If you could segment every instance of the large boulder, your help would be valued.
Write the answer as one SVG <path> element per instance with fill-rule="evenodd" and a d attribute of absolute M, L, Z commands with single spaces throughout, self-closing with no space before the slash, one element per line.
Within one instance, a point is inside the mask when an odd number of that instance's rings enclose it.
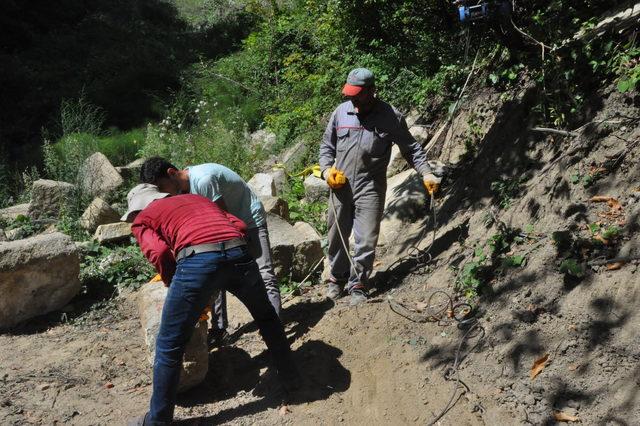
<path fill-rule="evenodd" d="M 297 222 L 292 226 L 298 237 L 295 245 L 292 269 L 292 279 L 298 281 L 302 281 L 324 256 L 321 241 L 321 236 L 312 226 L 305 222 Z"/>
<path fill-rule="evenodd" d="M 267 222 L 272 252 L 272 256 L 274 271 L 278 279 L 288 277 L 291 271 L 296 242 L 298 237 L 293 226 L 279 216 L 272 214 L 267 214 Z"/>
<path fill-rule="evenodd" d="M 279 216 L 286 220 L 290 219 L 289 218 L 289 209 L 287 201 L 277 197 L 267 196 L 261 196 L 260 199 L 264 207 L 266 213 L 271 213 Z"/>
<path fill-rule="evenodd" d="M 97 196 L 84 212 L 79 220 L 79 224 L 85 229 L 90 232 L 94 232 L 99 225 L 114 223 L 120 221 L 120 216 L 107 202 Z"/>
<path fill-rule="evenodd" d="M 379 245 L 387 245 L 398 239 L 402 234 L 407 225 L 425 217 L 428 199 L 421 177 L 413 170 L 407 170 L 389 179 L 388 180 L 384 212 L 380 227 Z"/>
<path fill-rule="evenodd" d="M 419 144 L 424 146 L 427 142 L 431 136 L 431 132 L 429 130 L 427 126 L 417 125 L 410 128 L 409 131 L 414 138 Z"/>
<path fill-rule="evenodd" d="M 296 144 L 285 150 L 280 159 L 280 163 L 284 165 L 285 169 L 291 171 L 300 166 L 303 161 L 307 155 L 308 149 L 303 140 L 296 143 Z"/>
<path fill-rule="evenodd" d="M 247 182 L 248 186 L 252 189 L 255 194 L 259 196 L 276 196 L 276 189 L 274 180 L 272 176 L 266 173 L 257 173 Z"/>
<path fill-rule="evenodd" d="M 0 329 L 11 327 L 23 321 L 61 308 L 67 304 L 81 289 L 79 278 L 80 263 L 77 249 L 70 237 L 57 232 L 11 242 L 0 243 Z"/>
<path fill-rule="evenodd" d="M 11 241 L 19 240 L 24 238 L 27 234 L 25 229 L 22 227 L 16 227 L 18 228 L 9 229 L 4 232 L 6 240 Z"/>
<path fill-rule="evenodd" d="M 324 180 L 317 177 L 311 174 L 304 181 L 305 194 L 305 198 L 309 201 L 314 201 L 327 200 L 329 195 L 329 188 L 327 184 Z"/>
<path fill-rule="evenodd" d="M 267 173 L 273 178 L 277 197 L 278 196 L 282 195 L 288 188 L 287 176 L 284 169 L 275 169 Z"/>
<path fill-rule="evenodd" d="M 407 162 L 402 155 L 398 146 L 395 143 L 392 147 L 389 165 L 388 165 L 386 174 L 388 178 L 389 177 L 394 176 L 407 169 L 409 166 Z"/>
<path fill-rule="evenodd" d="M 168 290 L 161 282 L 151 282 L 142 286 L 138 293 L 138 305 L 144 337 L 148 352 L 148 362 L 152 367 L 155 357 L 156 341 L 159 329 L 162 311 Z M 178 388 L 178 392 L 183 392 L 199 384 L 205 379 L 208 369 L 207 321 L 199 321 L 196 325 L 185 350 Z"/>
<path fill-rule="evenodd" d="M 272 151 L 276 143 L 277 139 L 276 134 L 265 129 L 260 129 L 250 134 L 250 138 L 251 146 L 255 148 L 255 150 L 261 150 L 265 152 Z"/>
<path fill-rule="evenodd" d="M 31 218 L 50 217 L 57 217 L 69 204 L 74 196 L 75 189 L 74 185 L 64 182 L 42 179 L 38 179 L 32 183 L 31 200 L 29 205 L 28 214 Z"/>
<path fill-rule="evenodd" d="M 80 168 L 79 173 L 79 179 L 80 185 L 84 193 L 94 197 L 98 196 L 106 198 L 124 182 L 122 177 L 104 154 L 97 152 L 86 159 Z"/>
<path fill-rule="evenodd" d="M 131 236 L 132 236 L 131 227 L 131 223 L 121 222 L 116 223 L 106 224 L 98 226 L 94 235 L 94 239 L 102 244 L 119 242 L 125 240 Z"/>
<path fill-rule="evenodd" d="M 305 277 L 313 266 L 324 256 L 321 245 L 321 237 L 311 226 L 303 222 L 299 222 L 293 226 L 278 216 L 272 214 L 268 214 L 267 219 L 275 273 L 279 279 L 290 277 L 295 280 L 300 280 Z"/>
<path fill-rule="evenodd" d="M 30 204 L 25 202 L 24 204 L 20 204 L 8 207 L 0 210 L 0 219 L 9 220 L 15 220 L 19 216 L 28 216 Z"/>
<path fill-rule="evenodd" d="M 138 159 L 124 166 L 119 166 L 115 167 L 116 170 L 121 176 L 124 180 L 133 179 L 139 179 L 140 171 L 145 160 L 146 159 Z"/>

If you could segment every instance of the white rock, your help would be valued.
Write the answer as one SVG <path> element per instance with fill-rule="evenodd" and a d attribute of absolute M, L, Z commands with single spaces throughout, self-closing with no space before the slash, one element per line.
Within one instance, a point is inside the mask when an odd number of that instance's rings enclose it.
<path fill-rule="evenodd" d="M 252 146 L 263 150 L 267 152 L 272 150 L 275 145 L 277 138 L 276 134 L 265 129 L 261 129 L 254 132 L 250 135 L 251 144 Z"/>
<path fill-rule="evenodd" d="M 267 214 L 267 222 L 272 252 L 272 257 L 276 276 L 280 279 L 288 277 L 291 271 L 296 242 L 298 237 L 294 228 L 287 222 L 279 216 L 272 214 Z"/>
<path fill-rule="evenodd" d="M 424 146 L 424 144 L 428 141 L 430 137 L 430 133 L 427 127 L 423 126 L 414 126 L 409 129 L 409 131 L 419 144 Z"/>
<path fill-rule="evenodd" d="M 327 200 L 329 195 L 329 188 L 327 184 L 324 180 L 317 177 L 311 174 L 304 181 L 305 194 L 305 198 L 309 201 L 314 201 Z"/>
<path fill-rule="evenodd" d="M 13 241 L 22 239 L 26 234 L 25 230 L 21 227 L 10 229 L 9 229 L 5 231 L 5 236 L 8 241 Z"/>
<path fill-rule="evenodd" d="M 119 166 L 115 167 L 116 171 L 121 175 L 123 179 L 138 179 L 142 165 L 146 159 L 138 159 L 124 166 Z"/>
<path fill-rule="evenodd" d="M 264 173 L 256 173 L 247 183 L 256 195 L 261 196 L 276 196 L 276 189 L 274 180 L 272 176 L 268 174 Z"/>
<path fill-rule="evenodd" d="M 281 157 L 280 162 L 285 166 L 286 170 L 291 171 L 300 166 L 306 155 L 308 150 L 307 146 L 305 145 L 303 141 L 299 141 L 294 145 L 286 150 L 284 152 Z"/>
<path fill-rule="evenodd" d="M 42 179 L 38 179 L 32 183 L 31 200 L 29 207 L 28 214 L 31 218 L 50 217 L 57 217 L 69 204 L 73 198 L 75 186 L 71 184 L 64 182 Z"/>
<path fill-rule="evenodd" d="M 79 271 L 80 267 L 77 249 L 71 238 L 61 233 L 52 233 L 0 244 L 0 313 L 0 329 L 11 327 L 25 320 L 62 308 L 80 291 Z"/>
<path fill-rule="evenodd" d="M 409 128 L 413 127 L 420 117 L 421 115 L 418 110 L 413 109 L 415 110 L 410 110 L 408 114 L 406 115 L 405 120 Z"/>
<path fill-rule="evenodd" d="M 0 218 L 7 220 L 15 220 L 19 216 L 27 216 L 29 212 L 30 203 L 23 203 L 25 204 L 20 204 L 5 208 L 0 210 Z"/>
<path fill-rule="evenodd" d="M 266 213 L 271 213 L 279 216 L 286 220 L 290 219 L 289 218 L 289 209 L 287 201 L 277 197 L 265 196 L 261 196 L 260 199 L 263 204 Z"/>
<path fill-rule="evenodd" d="M 82 227 L 90 232 L 94 232 L 99 225 L 101 225 L 118 222 L 120 221 L 120 215 L 105 201 L 97 196 L 87 208 L 79 220 L 79 223 Z"/>
<path fill-rule="evenodd" d="M 379 245 L 387 245 L 392 243 L 402 236 L 406 224 L 415 222 L 417 220 L 425 217 L 426 211 L 427 195 L 420 176 L 413 170 L 407 170 L 393 177 L 388 180 L 384 212 L 380 228 Z"/>
<path fill-rule="evenodd" d="M 132 236 L 131 229 L 131 224 L 124 222 L 114 223 L 101 225 L 97 227 L 94 237 L 100 244 L 109 243 L 121 241 L 126 239 Z"/>
<path fill-rule="evenodd" d="M 395 144 L 392 146 L 390 160 L 387 170 L 386 175 L 388 177 L 394 176 L 401 172 L 409 167 L 407 162 L 402 155 L 398 146 Z"/>
<path fill-rule="evenodd" d="M 79 171 L 78 175 L 80 186 L 85 193 L 92 196 L 100 196 L 106 198 L 124 182 L 122 177 L 104 154 L 97 152 L 86 159 Z"/>
<path fill-rule="evenodd" d="M 293 227 L 298 236 L 298 238 L 295 244 L 292 271 L 292 278 L 297 281 L 304 279 L 315 265 L 324 258 L 324 254 L 321 243 L 321 236 L 310 224 L 303 222 L 296 222 Z"/>
<path fill-rule="evenodd" d="M 273 179 L 275 186 L 276 191 L 276 195 L 281 196 L 288 188 L 287 176 L 284 169 L 276 169 L 269 172 L 268 173 Z"/>
<path fill-rule="evenodd" d="M 138 305 L 145 342 L 147 347 L 149 364 L 153 366 L 157 338 L 162 311 L 168 290 L 161 282 L 151 282 L 142 286 L 138 295 Z M 196 326 L 185 350 L 178 388 L 178 392 L 183 392 L 199 384 L 205 379 L 208 369 L 207 321 L 199 321 Z"/>

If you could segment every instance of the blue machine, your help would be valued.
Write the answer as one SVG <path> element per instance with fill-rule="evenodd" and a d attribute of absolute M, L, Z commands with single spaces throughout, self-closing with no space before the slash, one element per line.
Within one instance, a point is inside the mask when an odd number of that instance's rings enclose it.
<path fill-rule="evenodd" d="M 459 18 L 461 22 L 469 22 L 486 19 L 493 15 L 505 17 L 509 17 L 512 12 L 512 6 L 511 1 L 507 0 L 486 1 L 473 5 L 467 5 L 465 0 L 456 0 L 455 3 L 458 7 Z"/>
<path fill-rule="evenodd" d="M 489 14 L 489 8 L 488 3 L 481 3 L 481 4 L 470 6 L 462 5 L 458 7 L 460 21 L 462 22 L 473 21 L 486 18 Z"/>

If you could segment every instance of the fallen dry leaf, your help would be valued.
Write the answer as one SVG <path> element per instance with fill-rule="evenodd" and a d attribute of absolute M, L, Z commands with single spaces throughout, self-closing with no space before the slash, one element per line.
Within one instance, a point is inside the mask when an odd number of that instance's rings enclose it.
<path fill-rule="evenodd" d="M 571 364 L 566 368 L 570 371 L 575 371 L 581 366 L 578 364 Z"/>
<path fill-rule="evenodd" d="M 547 363 L 549 359 L 549 354 L 545 354 L 544 356 L 536 360 L 535 361 L 531 369 L 530 376 L 531 380 L 535 379 L 536 376 L 540 374 L 547 364 Z"/>
<path fill-rule="evenodd" d="M 376 261 L 373 263 L 373 267 L 376 267 L 381 265 L 383 263 L 380 261 Z"/>
<path fill-rule="evenodd" d="M 566 413 L 559 411 L 554 411 L 553 416 L 556 421 L 563 422 L 575 422 L 580 420 L 577 416 L 570 415 Z"/>
<path fill-rule="evenodd" d="M 108 382 L 104 384 L 104 388 L 109 389 L 113 388 L 114 386 L 114 384 L 110 382 Z"/>
<path fill-rule="evenodd" d="M 611 207 L 614 210 L 622 210 L 622 206 L 619 201 L 615 198 L 610 196 L 595 196 L 589 199 L 589 201 L 594 202 L 606 202 L 610 208 Z"/>
<path fill-rule="evenodd" d="M 617 263 L 608 264 L 606 267 L 607 270 L 618 270 L 626 263 L 624 262 L 615 262 Z"/>
<path fill-rule="evenodd" d="M 605 245 L 609 245 L 609 240 L 608 240 L 604 238 L 599 234 L 598 234 L 594 236 L 593 239 L 601 242 L 601 243 Z"/>
<path fill-rule="evenodd" d="M 280 407 L 279 412 L 280 416 L 284 416 L 290 413 L 291 413 L 291 411 L 287 405 L 284 405 Z"/>

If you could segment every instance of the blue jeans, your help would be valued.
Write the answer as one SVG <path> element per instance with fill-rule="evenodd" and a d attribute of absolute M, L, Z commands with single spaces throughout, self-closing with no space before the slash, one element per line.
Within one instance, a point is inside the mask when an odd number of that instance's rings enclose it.
<path fill-rule="evenodd" d="M 246 247 L 238 247 L 227 251 L 202 253 L 185 258 L 179 261 L 164 304 L 156 345 L 155 359 L 153 371 L 153 389 L 149 411 L 144 425 L 160 425 L 169 424 L 173 418 L 177 390 L 185 347 L 190 338 L 201 312 L 208 303 L 214 291 L 218 290 L 229 291 L 246 306 L 254 319 L 269 350 L 279 374 L 287 375 L 290 370 L 294 369 L 290 349 L 281 323 L 268 298 L 256 263 L 248 253 Z"/>

